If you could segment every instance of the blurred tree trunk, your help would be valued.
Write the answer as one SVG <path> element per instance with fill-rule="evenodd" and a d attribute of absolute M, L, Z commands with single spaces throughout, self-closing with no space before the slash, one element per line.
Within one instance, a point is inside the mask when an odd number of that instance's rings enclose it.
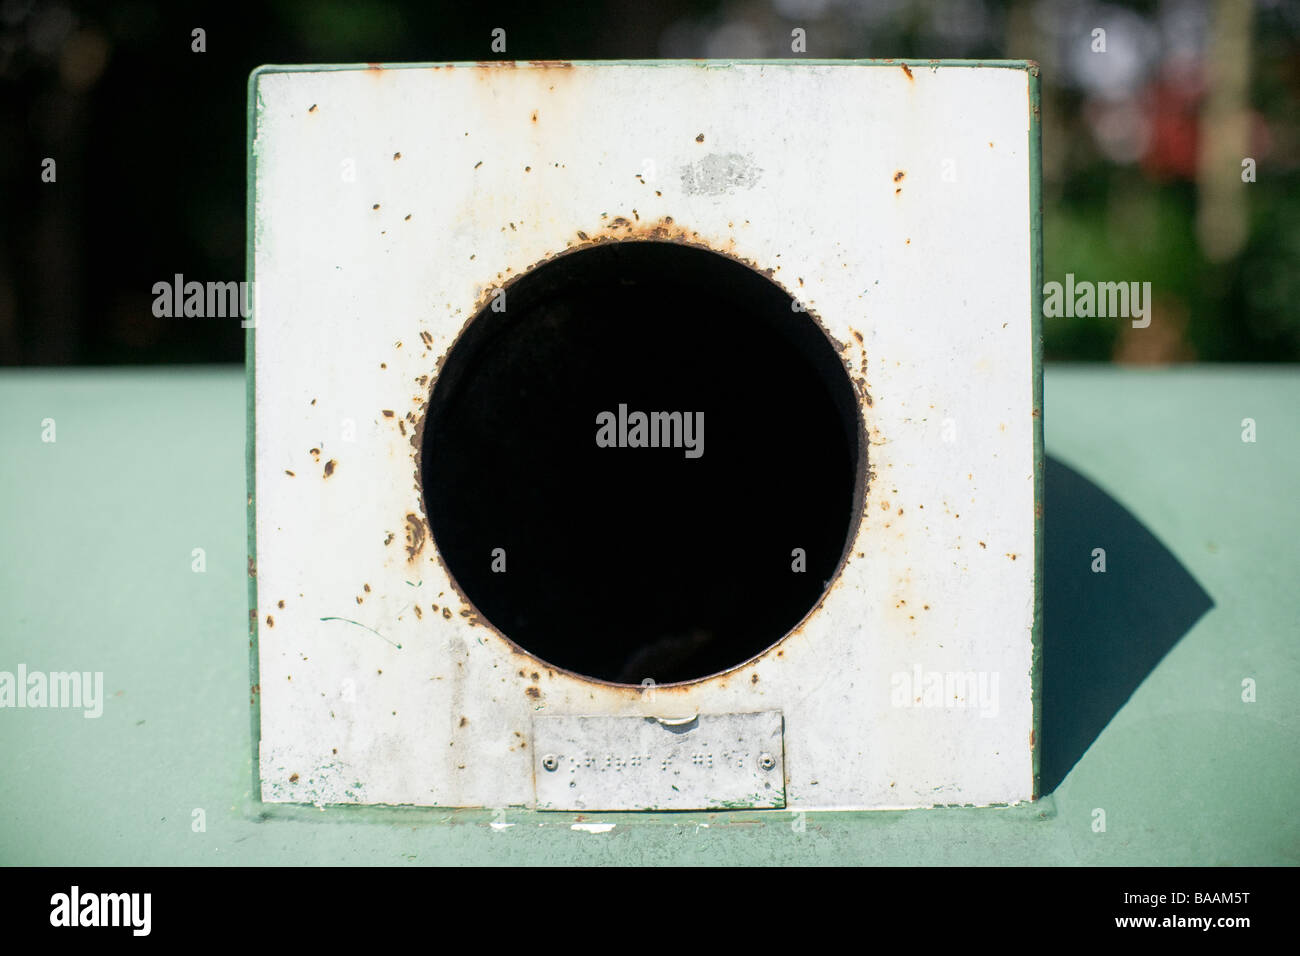
<path fill-rule="evenodd" d="M 1250 120 L 1249 97 L 1254 3 L 1237 0 L 1215 0 L 1206 74 L 1208 86 L 1200 118 L 1200 150 L 1197 174 L 1197 237 L 1205 257 L 1216 262 L 1232 259 L 1243 247 L 1249 231 L 1247 195 L 1241 177 L 1243 159 L 1249 156 Z"/>

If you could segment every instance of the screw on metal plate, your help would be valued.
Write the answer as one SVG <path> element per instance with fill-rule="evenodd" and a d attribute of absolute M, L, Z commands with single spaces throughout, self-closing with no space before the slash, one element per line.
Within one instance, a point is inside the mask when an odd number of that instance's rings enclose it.
<path fill-rule="evenodd" d="M 558 758 L 553 754 L 547 754 L 542 759 L 542 765 L 545 770 L 549 772 L 554 772 L 558 767 Z"/>
<path fill-rule="evenodd" d="M 775 758 L 770 754 L 765 752 L 759 755 L 759 765 L 763 770 L 768 771 L 772 770 L 776 764 Z"/>

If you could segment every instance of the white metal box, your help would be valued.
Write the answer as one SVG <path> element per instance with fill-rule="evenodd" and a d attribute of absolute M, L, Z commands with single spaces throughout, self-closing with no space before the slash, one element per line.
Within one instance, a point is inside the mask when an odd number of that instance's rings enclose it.
<path fill-rule="evenodd" d="M 532 63 L 260 68 L 250 79 L 250 554 L 254 702 L 261 798 L 273 802 L 535 807 L 541 809 L 892 808 L 1017 802 L 1035 795 L 1041 599 L 1041 414 L 1037 71 L 1031 63 L 807 62 Z M 710 406 L 662 405 L 663 447 L 638 447 L 635 395 L 670 385 Z M 843 511 L 842 549 L 800 556 L 798 522 Z M 824 434 L 853 453 L 850 481 L 818 431 L 818 401 L 841 416 Z M 824 470 L 837 490 L 781 501 L 781 487 L 817 488 Z M 581 425 L 585 450 L 569 451 L 574 409 L 595 400 Z M 613 314 L 573 318 L 597 289 Z M 769 546 L 784 555 L 792 591 L 773 569 Z M 504 514 L 516 523 L 484 537 L 474 536 Z M 554 606 L 594 581 L 590 601 Z M 662 570 L 671 542 L 682 541 L 680 563 Z M 703 607 L 719 624 L 681 624 Z M 521 515 L 535 534 L 511 537 Z M 696 548 L 740 541 L 733 553 Z"/>

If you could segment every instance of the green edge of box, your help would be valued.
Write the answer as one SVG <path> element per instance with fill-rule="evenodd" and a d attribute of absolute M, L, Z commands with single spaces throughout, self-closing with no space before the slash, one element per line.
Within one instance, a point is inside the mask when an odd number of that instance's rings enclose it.
<path fill-rule="evenodd" d="M 255 412 L 255 336 L 256 312 L 252 305 L 256 299 L 254 251 L 256 221 L 255 217 L 257 86 L 261 73 L 273 71 L 261 66 L 250 73 L 247 88 L 246 143 L 246 235 L 245 268 L 251 300 L 245 338 L 245 372 L 246 426 L 245 443 L 248 573 L 249 637 L 249 684 L 250 702 L 252 799 L 261 803 L 260 758 L 260 706 L 259 631 L 257 619 L 256 555 Z"/>

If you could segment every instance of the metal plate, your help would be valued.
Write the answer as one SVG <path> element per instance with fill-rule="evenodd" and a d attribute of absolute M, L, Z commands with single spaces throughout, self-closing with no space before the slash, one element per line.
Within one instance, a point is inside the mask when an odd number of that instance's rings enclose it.
<path fill-rule="evenodd" d="M 665 810 L 782 808 L 785 804 L 782 713 L 777 710 L 757 713 L 702 715 L 683 721 L 637 716 L 539 716 L 534 719 L 534 754 L 537 809 L 555 810 Z"/>
<path fill-rule="evenodd" d="M 1039 387 L 1041 278 L 1037 68 L 1028 63 L 658 61 L 264 68 L 250 79 L 250 270 L 256 328 L 249 328 L 252 699 L 260 793 L 265 802 L 483 807 L 529 806 L 536 793 L 530 738 L 535 715 L 781 712 L 791 723 L 783 742 L 787 807 L 806 811 L 1019 802 L 1033 793 L 1040 666 L 1035 640 L 1041 620 L 1042 408 Z M 619 239 L 687 242 L 748 263 L 815 311 L 858 390 L 870 465 L 855 537 L 818 607 L 768 652 L 706 679 L 648 690 L 568 673 L 511 642 L 457 590 L 427 523 L 420 481 L 421 425 L 446 355 L 493 288 L 545 260 Z"/>

